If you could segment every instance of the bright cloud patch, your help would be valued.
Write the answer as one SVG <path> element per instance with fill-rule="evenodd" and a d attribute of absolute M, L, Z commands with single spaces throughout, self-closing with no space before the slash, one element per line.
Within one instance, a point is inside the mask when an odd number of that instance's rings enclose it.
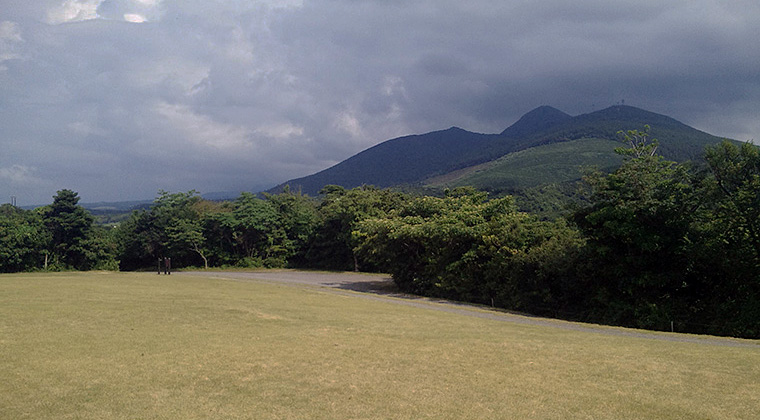
<path fill-rule="evenodd" d="M 67 0 L 59 6 L 48 11 L 47 16 L 48 23 L 57 24 L 95 19 L 98 17 L 97 8 L 103 0 Z"/>
<path fill-rule="evenodd" d="M 124 14 L 124 20 L 128 22 L 137 23 L 142 23 L 146 21 L 146 19 L 144 16 L 137 14 Z"/>
<path fill-rule="evenodd" d="M 163 13 L 162 2 L 159 0 L 103 0 L 97 9 L 98 15 L 105 19 L 114 20 L 122 20 L 134 23 L 141 23 L 149 21 L 158 21 Z"/>
<path fill-rule="evenodd" d="M 361 124 L 354 114 L 350 112 L 342 112 L 336 119 L 335 123 L 335 127 L 355 138 L 362 137 L 362 129 Z"/>

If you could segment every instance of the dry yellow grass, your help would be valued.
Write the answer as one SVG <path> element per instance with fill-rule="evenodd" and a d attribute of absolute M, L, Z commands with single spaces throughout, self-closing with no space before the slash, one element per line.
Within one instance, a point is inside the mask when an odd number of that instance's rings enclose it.
<path fill-rule="evenodd" d="M 113 419 L 155 418 L 356 419 L 755 419 L 760 418 L 760 348 L 738 348 L 605 335 L 489 320 L 330 293 L 318 289 L 177 275 L 162 276 L 146 273 L 71 273 L 0 275 L 0 418 Z"/>

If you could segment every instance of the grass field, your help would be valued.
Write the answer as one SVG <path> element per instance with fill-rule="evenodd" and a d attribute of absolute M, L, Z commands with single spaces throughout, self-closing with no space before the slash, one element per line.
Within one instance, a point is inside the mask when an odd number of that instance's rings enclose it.
<path fill-rule="evenodd" d="M 463 170 L 458 173 L 428 180 L 429 184 L 435 186 L 472 186 L 494 190 L 512 189 L 516 188 L 523 189 L 545 184 L 566 182 L 580 179 L 584 167 L 597 166 L 601 169 L 608 170 L 620 166 L 622 157 L 614 153 L 614 149 L 623 145 L 619 141 L 600 139 L 581 139 L 552 144 L 528 149 L 506 155 L 492 162 L 467 170 Z"/>
<path fill-rule="evenodd" d="M 760 419 L 760 348 L 740 348 L 607 335 L 496 321 L 366 299 L 315 288 L 176 275 L 163 276 L 147 273 L 68 273 L 0 275 L 0 419 L 192 419 L 196 418 L 315 419 Z"/>

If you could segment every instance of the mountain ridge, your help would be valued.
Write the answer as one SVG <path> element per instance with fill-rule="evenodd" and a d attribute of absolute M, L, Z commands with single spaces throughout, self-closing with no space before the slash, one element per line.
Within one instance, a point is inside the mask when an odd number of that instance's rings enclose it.
<path fill-rule="evenodd" d="M 670 117 L 630 106 L 618 105 L 589 113 L 572 116 L 550 106 L 543 105 L 528 112 L 499 134 L 484 134 L 471 132 L 457 127 L 427 133 L 404 136 L 384 141 L 361 152 L 335 165 L 308 176 L 289 180 L 269 190 L 270 193 L 279 193 L 287 184 L 292 190 L 316 196 L 321 188 L 330 184 L 351 188 L 363 185 L 374 185 L 382 188 L 395 186 L 420 184 L 429 179 L 493 161 L 511 153 L 555 143 L 588 138 L 618 140 L 620 131 L 643 130 L 645 125 L 651 127 L 650 135 L 660 141 L 660 151 L 666 158 L 678 161 L 692 160 L 701 157 L 705 146 L 719 142 L 720 138 L 693 128 Z"/>

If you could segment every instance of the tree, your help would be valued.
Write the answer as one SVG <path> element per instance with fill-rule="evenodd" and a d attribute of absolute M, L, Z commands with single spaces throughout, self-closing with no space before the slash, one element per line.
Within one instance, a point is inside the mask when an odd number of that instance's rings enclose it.
<path fill-rule="evenodd" d="M 321 220 L 316 228 L 305 257 L 307 263 L 313 267 L 320 268 L 347 270 L 372 269 L 372 266 L 363 266 L 354 250 L 356 243 L 352 233 L 360 221 L 370 218 L 383 216 L 393 209 L 398 207 L 406 199 L 404 194 L 385 189 L 380 189 L 373 186 L 364 186 L 347 190 L 340 186 L 328 185 L 323 188 L 320 193 L 323 197 L 322 201 L 318 208 L 318 212 Z"/>
<path fill-rule="evenodd" d="M 285 244 L 286 236 L 282 224 L 282 219 L 272 202 L 260 199 L 253 194 L 244 192 L 234 203 L 230 221 L 234 241 L 239 254 L 248 261 L 243 265 L 266 266 L 284 266 L 287 253 Z"/>
<path fill-rule="evenodd" d="M 583 243 L 577 232 L 560 222 L 543 222 L 530 215 L 518 212 L 511 197 L 488 200 L 486 194 L 471 189 L 449 190 L 444 198 L 422 197 L 410 200 L 384 217 L 367 219 L 359 223 L 354 235 L 358 243 L 357 252 L 366 260 L 372 261 L 384 271 L 391 273 L 397 285 L 403 290 L 409 292 L 494 305 L 513 309 L 544 313 L 568 300 L 566 294 L 577 253 Z"/>
<path fill-rule="evenodd" d="M 41 220 L 39 213 L 21 209 L 10 204 L 2 204 L 0 208 L 0 272 L 17 272 L 42 268 L 46 247 L 49 241 L 48 235 Z"/>
<path fill-rule="evenodd" d="M 82 269 L 119 271 L 118 249 L 116 241 L 115 230 L 110 228 L 94 225 L 89 236 L 83 245 L 87 261 L 87 265 Z"/>
<path fill-rule="evenodd" d="M 760 153 L 757 147 L 747 144 L 740 147 L 728 141 L 706 149 L 707 170 L 692 168 L 663 160 L 646 141 L 646 133 L 632 131 L 625 137 L 631 148 L 625 154 L 630 157 L 619 169 L 609 175 L 593 174 L 585 179 L 592 187 L 591 205 L 576 212 L 572 217 L 587 238 L 588 273 L 579 280 L 591 294 L 588 304 L 590 320 L 655 329 L 670 329 L 672 324 L 681 331 L 755 337 L 760 333 L 760 223 Z"/>
<path fill-rule="evenodd" d="M 624 143 L 628 145 L 628 148 L 622 147 L 616 148 L 616 153 L 626 156 L 631 156 L 636 158 L 651 157 L 655 156 L 660 142 L 656 139 L 650 139 L 650 125 L 645 125 L 643 131 L 636 130 L 620 131 L 618 133 Z"/>
<path fill-rule="evenodd" d="M 647 132 L 630 131 L 623 138 L 632 148 L 620 152 L 630 157 L 619 169 L 608 175 L 594 173 L 585 178 L 592 188 L 591 205 L 576 212 L 572 217 L 587 238 L 590 262 L 588 277 L 593 295 L 588 305 L 592 308 L 592 318 L 606 322 L 648 328 L 666 329 L 677 314 L 688 313 L 688 308 L 677 306 L 685 301 L 681 295 L 690 293 L 686 275 L 690 264 L 690 238 L 694 235 L 693 228 L 694 217 L 701 204 L 686 166 L 665 160 L 654 153 L 656 142 L 647 143 Z"/>
<path fill-rule="evenodd" d="M 129 219 L 119 226 L 118 238 L 121 269 L 133 269 L 154 266 L 157 261 L 170 256 L 174 266 L 179 267 L 190 265 L 204 261 L 204 265 L 208 262 L 206 258 L 205 239 L 200 236 L 204 211 L 209 211 L 204 201 L 195 190 L 179 193 L 171 193 L 160 190 L 150 209 L 133 212 Z"/>
<path fill-rule="evenodd" d="M 460 267 L 454 268 L 477 244 L 483 236 L 486 220 L 484 207 L 486 194 L 469 190 L 469 194 L 449 191 L 445 198 L 423 197 L 410 200 L 384 217 L 370 218 L 359 223 L 354 233 L 358 243 L 357 249 L 364 258 L 374 262 L 385 271 L 391 273 L 397 285 L 403 290 L 409 292 L 478 302 L 483 288 L 477 283 L 482 279 L 476 279 Z M 503 199 L 493 203 L 506 207 L 505 212 L 511 212 L 511 200 Z"/>
<path fill-rule="evenodd" d="M 319 220 L 315 200 L 301 194 L 292 192 L 286 187 L 283 193 L 275 195 L 265 194 L 265 198 L 274 208 L 280 216 L 280 225 L 284 232 L 285 238 L 283 246 L 287 253 L 286 258 L 289 264 L 303 266 L 305 262 L 305 256 L 309 242 L 317 227 Z"/>
<path fill-rule="evenodd" d="M 43 222 L 51 236 L 48 249 L 53 258 L 65 266 L 81 270 L 90 268 L 85 245 L 92 234 L 94 219 L 87 210 L 78 205 L 79 198 L 77 193 L 71 190 L 64 189 L 57 192 L 51 205 L 44 207 L 40 210 Z M 49 263 L 46 259 L 45 269 Z"/>
<path fill-rule="evenodd" d="M 758 267 L 760 267 L 760 148 L 749 143 L 738 146 L 728 141 L 724 141 L 718 145 L 706 149 L 706 159 L 714 176 L 714 193 L 718 201 L 716 212 L 717 219 L 723 224 L 725 240 L 730 242 L 733 246 Z"/>
<path fill-rule="evenodd" d="M 167 239 L 172 249 L 183 251 L 189 249 L 193 251 L 199 255 L 203 261 L 205 270 L 209 268 L 208 260 L 204 246 L 206 241 L 199 221 L 190 219 L 179 219 L 173 221 L 167 228 Z"/>
<path fill-rule="evenodd" d="M 142 210 L 132 212 L 129 218 L 120 223 L 116 229 L 115 238 L 118 250 L 119 262 L 119 268 L 122 270 L 131 270 L 153 266 L 155 265 L 158 258 L 157 247 L 160 246 L 160 239 L 157 238 L 158 234 L 153 224 L 154 219 L 150 211 Z"/>
<path fill-rule="evenodd" d="M 234 265 L 246 267 L 284 267 L 295 254 L 303 254 L 303 248 L 310 238 L 316 222 L 316 212 L 313 204 L 305 197 L 288 193 L 269 195 L 262 199 L 251 193 L 243 193 L 233 202 L 220 203 L 204 200 L 194 191 L 183 193 L 171 193 L 160 191 L 152 207 L 148 210 L 134 212 L 131 217 L 120 225 L 118 235 L 122 268 L 132 269 L 150 266 L 158 259 L 169 255 L 177 267 L 201 263 L 206 267 L 214 265 Z"/>
<path fill-rule="evenodd" d="M 717 145 L 707 148 L 706 157 L 712 176 L 705 180 L 703 197 L 707 205 L 707 214 L 700 226 L 698 248 L 694 251 L 695 260 L 694 275 L 702 279 L 706 304 L 702 312 L 703 323 L 711 325 L 705 332 L 726 334 L 755 338 L 760 336 L 760 148 L 748 143 L 739 146 L 726 140 Z"/>

